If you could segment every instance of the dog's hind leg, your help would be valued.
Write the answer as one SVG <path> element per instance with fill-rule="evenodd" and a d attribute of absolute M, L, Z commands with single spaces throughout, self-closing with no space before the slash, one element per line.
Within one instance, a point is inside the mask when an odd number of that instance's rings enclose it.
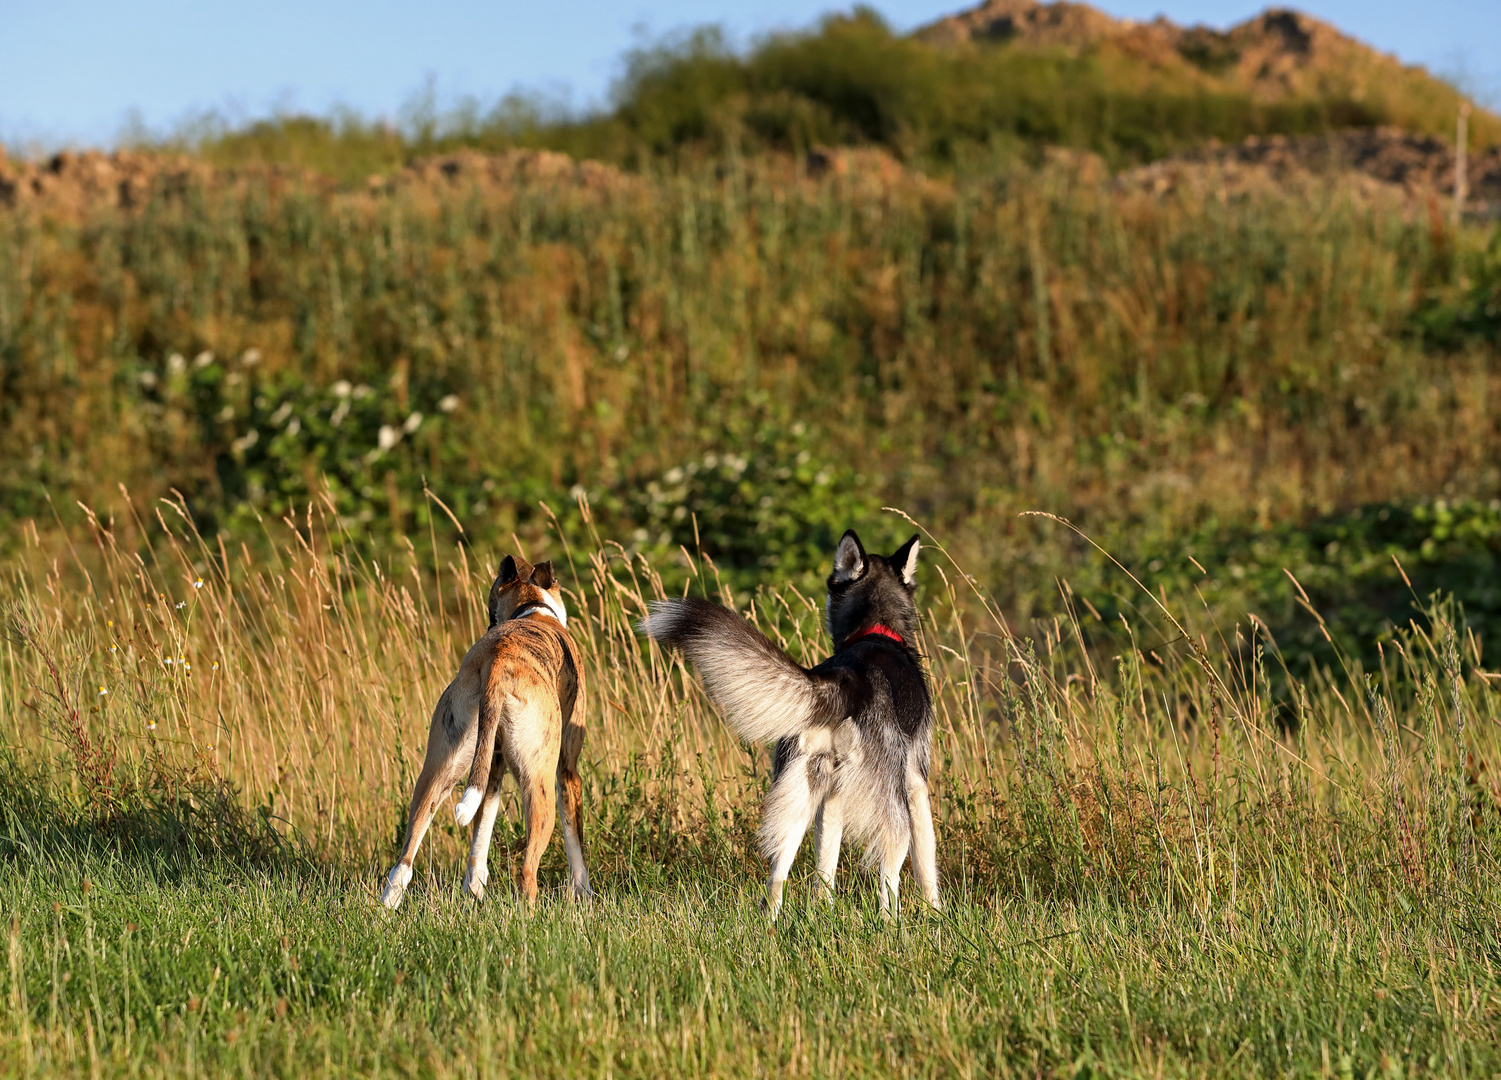
<path fill-rule="evenodd" d="M 399 859 L 388 876 L 382 899 L 384 906 L 394 910 L 401 904 L 405 890 L 412 878 L 415 855 L 439 806 L 462 774 L 466 761 L 473 749 L 474 726 L 471 716 L 469 724 L 457 724 L 446 695 L 436 710 L 423 768 L 417 780 L 409 807 L 407 833 Z"/>
<path fill-rule="evenodd" d="M 925 901 L 936 910 L 941 910 L 936 863 L 936 843 L 929 790 L 925 781 L 915 773 L 909 773 L 907 780 L 907 800 L 911 829 L 912 872 Z"/>
<path fill-rule="evenodd" d="M 523 862 L 518 877 L 518 885 L 528 905 L 534 905 L 538 894 L 537 869 L 556 822 L 556 774 L 560 751 L 561 726 L 556 713 L 549 717 L 544 708 L 531 704 L 519 706 L 506 743 L 506 758 L 517 778 L 527 830 Z"/>
<path fill-rule="evenodd" d="M 557 788 L 558 809 L 562 822 L 564 845 L 570 867 L 572 896 L 577 900 L 593 896 L 584 856 L 583 842 L 582 791 L 581 779 L 577 771 L 577 763 L 583 740 L 583 728 L 570 725 L 564 729 L 557 773 Z"/>
<path fill-rule="evenodd" d="M 534 905 L 538 894 L 537 870 L 543 853 L 551 837 L 556 818 L 555 797 L 555 779 L 551 773 L 543 772 L 539 775 L 529 777 L 521 783 L 522 799 L 527 826 L 527 832 L 524 858 L 518 881 L 522 893 L 529 906 Z"/>
<path fill-rule="evenodd" d="M 897 917 L 900 870 L 907 857 L 910 840 L 910 835 L 883 838 L 880 854 L 879 879 L 879 906 L 882 917 L 889 920 Z"/>
<path fill-rule="evenodd" d="M 835 878 L 840 851 L 843 823 L 843 809 L 840 794 L 833 790 L 823 801 L 819 807 L 814 822 L 817 877 L 816 894 L 823 895 L 832 906 L 835 890 Z"/>
<path fill-rule="evenodd" d="M 781 907 L 784 884 L 813 814 L 814 797 L 810 785 L 808 757 L 797 757 L 788 762 L 773 782 L 765 805 L 761 833 L 763 852 L 771 863 L 767 886 L 766 909 L 769 916 L 775 920 Z"/>
<path fill-rule="evenodd" d="M 488 857 L 500 805 L 501 786 L 505 773 L 503 760 L 494 760 L 487 782 L 487 788 L 474 825 L 467 869 L 463 884 L 464 889 L 477 900 L 482 900 L 489 880 Z"/>

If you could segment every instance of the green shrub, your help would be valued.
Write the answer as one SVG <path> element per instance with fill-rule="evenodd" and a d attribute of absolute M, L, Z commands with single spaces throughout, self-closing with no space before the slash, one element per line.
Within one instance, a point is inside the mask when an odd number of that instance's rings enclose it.
<path fill-rule="evenodd" d="M 1292 673 L 1301 679 L 1317 668 L 1339 669 L 1347 661 L 1366 671 L 1403 671 L 1391 644 L 1411 625 L 1426 633 L 1432 630 L 1431 608 L 1442 597 L 1458 609 L 1451 614 L 1462 633 L 1474 634 L 1478 648 L 1501 641 L 1501 501 L 1430 499 L 1361 506 L 1350 511 L 1256 530 L 1211 522 L 1179 543 L 1130 552 L 1123 560 L 1153 591 L 1161 589 L 1180 606 L 1200 594 L 1219 617 L 1237 620 L 1253 613 L 1268 627 Z M 1134 618 L 1151 604 L 1117 573 L 1097 559 L 1071 582 L 1100 612 L 1107 639 L 1122 613 Z M 1221 626 L 1221 632 L 1232 639 L 1234 626 Z"/>

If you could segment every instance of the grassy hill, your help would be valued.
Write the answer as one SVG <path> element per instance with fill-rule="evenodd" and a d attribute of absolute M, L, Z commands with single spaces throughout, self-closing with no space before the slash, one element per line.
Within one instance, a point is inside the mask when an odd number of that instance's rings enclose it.
<path fill-rule="evenodd" d="M 1032 154 L 1046 144 L 1098 151 L 1116 166 L 1152 160 L 1214 138 L 1229 143 L 1254 135 L 1300 135 L 1387 124 L 1452 140 L 1460 96 L 1453 88 L 1298 12 L 1274 9 L 1227 31 L 1117 20 L 1084 4 L 995 0 L 904 37 L 868 8 L 826 17 L 811 29 L 770 36 L 738 51 L 713 27 L 673 36 L 630 54 L 607 110 L 578 116 L 526 97 L 510 97 L 487 111 L 472 106 L 447 116 L 419 102 L 401 128 L 357 118 L 278 117 L 231 129 L 208 126 L 181 139 L 216 164 L 289 163 L 353 181 L 398 166 L 409 158 L 464 147 L 482 149 L 543 148 L 634 167 L 692 155 L 769 150 L 802 151 L 817 145 L 875 145 L 930 170 L 947 171 L 998 152 Z M 1501 143 L 1501 119 L 1480 109 L 1472 119 L 1472 141 L 1478 150 Z"/>
<path fill-rule="evenodd" d="M 1061 0 L 1046 5 L 1032 0 L 989 0 L 979 6 L 920 29 L 915 36 L 934 45 L 954 49 L 1061 50 L 1071 55 L 1092 55 L 1116 82 L 1146 91 L 1242 96 L 1261 103 L 1321 103 L 1330 117 L 1354 122 L 1373 119 L 1409 130 L 1452 136 L 1461 94 L 1420 67 L 1409 66 L 1346 35 L 1333 26 L 1290 8 L 1271 8 L 1222 32 L 1205 26 L 1182 27 L 1161 16 L 1149 23 L 1114 18 L 1087 5 Z M 1494 145 L 1501 131 L 1496 115 L 1482 111 L 1474 118 L 1475 135 L 1481 145 Z"/>

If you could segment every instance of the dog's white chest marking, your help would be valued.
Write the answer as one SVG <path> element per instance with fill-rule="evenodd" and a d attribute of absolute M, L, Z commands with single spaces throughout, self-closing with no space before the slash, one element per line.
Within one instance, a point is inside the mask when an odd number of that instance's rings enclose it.
<path fill-rule="evenodd" d="M 567 624 L 567 616 L 565 606 L 549 594 L 544 592 L 540 601 L 534 601 L 527 604 L 516 614 L 511 615 L 513 619 L 529 617 L 534 614 L 541 614 L 551 616 L 566 628 Z"/>

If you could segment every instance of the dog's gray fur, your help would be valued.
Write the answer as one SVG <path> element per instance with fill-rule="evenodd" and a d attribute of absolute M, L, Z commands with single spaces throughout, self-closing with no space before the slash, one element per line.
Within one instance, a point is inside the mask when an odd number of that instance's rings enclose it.
<path fill-rule="evenodd" d="M 939 907 L 935 840 L 927 781 L 930 764 L 932 716 L 929 692 L 915 646 L 919 620 L 913 598 L 919 544 L 916 535 L 890 556 L 867 555 L 852 529 L 841 539 L 828 582 L 827 620 L 836 653 L 812 669 L 801 668 L 742 617 L 716 604 L 692 599 L 658 601 L 640 628 L 656 641 L 680 648 L 693 663 L 732 728 L 748 742 L 776 742 L 773 784 L 765 805 L 761 833 L 763 852 L 771 863 L 767 900 L 773 918 L 780 907 L 783 885 L 809 823 L 814 824 L 817 870 L 823 890 L 831 897 L 841 841 L 846 832 L 866 848 L 867 860 L 879 867 L 881 911 L 890 913 L 897 895 L 899 870 L 911 850 L 914 875 L 926 901 Z"/>

